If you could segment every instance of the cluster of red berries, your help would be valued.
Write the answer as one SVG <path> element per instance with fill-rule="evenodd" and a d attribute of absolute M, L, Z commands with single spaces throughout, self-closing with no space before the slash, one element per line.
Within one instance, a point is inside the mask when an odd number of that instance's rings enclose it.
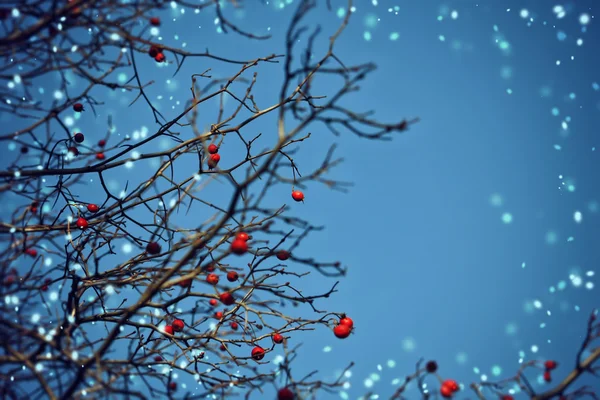
<path fill-rule="evenodd" d="M 214 169 L 218 164 L 221 158 L 219 154 L 218 155 L 219 147 L 214 144 L 210 144 L 208 147 L 208 151 L 210 155 L 207 162 L 209 169 Z"/>
<path fill-rule="evenodd" d="M 159 46 L 155 45 L 152 45 L 149 50 L 148 52 L 149 56 L 153 58 L 156 62 L 160 63 L 165 62 L 166 58 L 163 52 L 163 48 Z"/>
<path fill-rule="evenodd" d="M 231 244 L 231 252 L 237 255 L 241 255 L 245 254 L 248 250 L 248 243 L 247 243 L 250 238 L 248 234 L 244 232 L 241 232 L 237 234 L 235 238 Z"/>
<path fill-rule="evenodd" d="M 459 386 L 455 380 L 451 379 L 448 379 L 444 380 L 440 389 L 440 394 L 445 398 L 449 398 L 453 396 L 456 392 L 460 390 Z"/>
<path fill-rule="evenodd" d="M 545 372 L 544 370 L 543 378 L 545 382 L 551 382 L 552 378 L 551 377 L 551 371 L 557 368 L 558 365 L 556 361 L 552 360 L 546 360 L 544 364 Z"/>
<path fill-rule="evenodd" d="M 343 316 L 340 320 L 338 325 L 335 326 L 333 330 L 334 334 L 337 338 L 343 339 L 348 337 L 350 334 L 353 328 L 353 320 L 347 316 Z"/>
<path fill-rule="evenodd" d="M 184 329 L 185 325 L 183 320 L 179 319 L 174 319 L 171 324 L 165 326 L 164 331 L 169 334 L 172 335 L 176 332 L 180 332 Z"/>

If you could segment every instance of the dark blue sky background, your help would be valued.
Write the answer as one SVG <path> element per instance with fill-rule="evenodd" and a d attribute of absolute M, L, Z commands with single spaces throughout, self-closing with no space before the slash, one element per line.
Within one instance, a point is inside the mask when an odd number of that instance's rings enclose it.
<path fill-rule="evenodd" d="M 332 192 L 319 185 L 308 185 L 305 204 L 293 204 L 294 212 L 328 228 L 315 234 L 299 250 L 303 255 L 343 261 L 350 271 L 335 295 L 316 304 L 323 309 L 347 312 L 355 321 L 355 333 L 342 342 L 324 328 L 294 335 L 291 342 L 304 343 L 294 371 L 298 376 L 317 367 L 321 378 L 331 378 L 351 361 L 357 362 L 345 392 L 353 400 L 371 389 L 385 398 L 393 392 L 396 379 L 412 372 L 418 358 L 437 359 L 442 376 L 455 378 L 464 384 L 507 377 L 519 368 L 519 360 L 554 358 L 562 363 L 554 375 L 557 380 L 570 370 L 591 310 L 599 305 L 595 271 L 600 260 L 599 231 L 598 138 L 600 122 L 600 40 L 593 1 L 419 1 L 357 0 L 351 22 L 337 44 L 337 55 L 348 64 L 371 61 L 380 67 L 347 102 L 357 109 L 373 109 L 381 120 L 391 121 L 418 116 L 422 121 L 390 142 L 365 141 L 348 134 L 340 138 L 316 130 L 297 158 L 301 170 L 319 164 L 329 144 L 336 141 L 346 161 L 331 176 L 356 183 L 348 194 Z M 283 51 L 284 34 L 296 1 L 270 1 L 268 5 L 247 2 L 245 12 L 223 11 L 248 31 L 273 34 L 269 41 L 253 42 L 233 34 L 217 34 L 212 12 L 182 14 L 177 8 L 165 10 L 159 34 L 164 42 L 200 51 L 207 47 L 215 54 L 238 58 L 253 58 Z M 143 82 L 156 81 L 149 91 L 152 100 L 169 119 L 180 113 L 189 97 L 190 75 L 212 67 L 214 77 L 236 70 L 205 59 L 190 59 L 174 79 L 175 65 L 163 67 L 145 61 L 140 70 Z M 141 102 L 128 109 L 131 95 L 116 93 L 98 96 L 108 103 L 78 120 L 72 119 L 72 127 L 105 135 L 107 114 L 113 114 L 117 136 L 156 129 L 150 111 Z M 259 70 L 258 99 L 279 93 L 280 65 Z M 335 11 L 346 3 L 333 0 L 334 12 L 321 7 L 309 19 L 324 24 L 323 45 L 340 20 Z M 330 286 L 333 281 L 315 274 L 299 285 L 314 292 Z M 289 187 L 282 187 L 271 194 L 270 201 L 289 203 Z M 275 125 L 266 123 L 252 128 L 249 134 L 275 135 Z M 128 171 L 131 180 L 147 178 L 142 164 Z M 115 194 L 124 188 L 123 170 L 111 180 Z M 57 88 L 55 80 L 47 79 L 44 96 L 50 97 Z M 1 151 L 10 157 L 15 145 L 5 144 Z M 3 199 L 3 215 L 15 204 Z M 91 184 L 88 190 L 102 193 L 98 184 Z M 2 114 L 2 121 L 12 123 L 12 116 Z M 318 399 L 339 397 L 323 393 Z M 531 381 L 541 380 L 534 372 Z"/>

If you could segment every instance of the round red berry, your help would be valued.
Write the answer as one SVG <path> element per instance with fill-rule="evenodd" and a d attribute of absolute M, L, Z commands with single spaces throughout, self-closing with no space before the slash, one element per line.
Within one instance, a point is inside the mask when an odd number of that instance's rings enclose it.
<path fill-rule="evenodd" d="M 212 169 L 216 167 L 219 162 L 221 158 L 219 154 L 211 154 L 207 162 L 210 169 Z"/>
<path fill-rule="evenodd" d="M 233 296 L 230 292 L 222 292 L 219 297 L 221 302 L 226 305 L 231 305 L 235 303 L 235 300 Z"/>
<path fill-rule="evenodd" d="M 548 361 L 545 361 L 544 365 L 547 370 L 554 370 L 557 366 L 557 365 L 556 361 L 550 360 L 546 360 Z"/>
<path fill-rule="evenodd" d="M 157 17 L 151 17 L 149 21 L 152 26 L 160 26 L 160 19 Z"/>
<path fill-rule="evenodd" d="M 212 274 L 207 275 L 206 281 L 210 284 L 213 285 L 217 285 L 219 281 L 219 276 L 215 274 L 211 273 Z"/>
<path fill-rule="evenodd" d="M 283 343 L 284 339 L 284 338 L 281 334 L 277 333 L 274 333 L 272 337 L 274 343 L 279 344 Z"/>
<path fill-rule="evenodd" d="M 76 222 L 77 227 L 82 230 L 84 230 L 88 228 L 88 222 L 85 218 L 81 217 L 79 217 Z"/>
<path fill-rule="evenodd" d="M 351 328 L 349 326 L 340 324 L 336 326 L 335 326 L 333 330 L 334 334 L 337 338 L 343 339 L 348 337 L 349 336 L 351 332 Z"/>
<path fill-rule="evenodd" d="M 161 356 L 158 355 L 154 357 L 154 360 L 157 362 L 159 362 L 163 360 Z"/>
<path fill-rule="evenodd" d="M 446 385 L 442 385 L 440 389 L 440 393 L 444 398 L 448 398 L 452 397 L 453 393 L 451 389 L 447 386 Z"/>
<path fill-rule="evenodd" d="M 163 53 L 159 53 L 154 56 L 155 61 L 160 63 L 164 62 L 166 58 L 164 54 Z"/>
<path fill-rule="evenodd" d="M 501 398 L 501 400 L 514 400 L 513 396 L 509 395 L 503 395 Z"/>
<path fill-rule="evenodd" d="M 222 319 L 223 317 L 223 312 L 219 311 L 215 313 L 215 318 L 218 319 Z"/>
<path fill-rule="evenodd" d="M 173 330 L 176 332 L 179 332 L 183 330 L 185 325 L 184 326 L 184 321 L 180 319 L 175 319 L 172 323 Z"/>
<path fill-rule="evenodd" d="M 281 250 L 276 253 L 276 257 L 280 260 L 284 261 L 288 259 L 289 259 L 290 255 L 291 254 L 287 251 L 285 250 Z"/>
<path fill-rule="evenodd" d="M 246 241 L 238 239 L 237 239 L 232 242 L 231 246 L 231 250 L 234 254 L 241 255 L 242 255 L 248 251 L 248 245 Z"/>
<path fill-rule="evenodd" d="M 214 154 L 218 153 L 219 147 L 214 144 L 210 144 L 208 147 L 208 151 L 210 154 Z"/>
<path fill-rule="evenodd" d="M 445 386 L 449 387 L 452 392 L 455 392 L 459 390 L 459 388 L 458 384 L 455 380 L 451 379 L 448 379 L 443 382 L 443 386 Z"/>
<path fill-rule="evenodd" d="M 292 192 L 292 197 L 296 202 L 300 202 L 304 200 L 304 196 L 303 192 L 297 190 Z"/>
<path fill-rule="evenodd" d="M 233 330 L 237 330 L 239 325 L 238 324 L 237 322 L 233 321 L 232 321 L 230 325 Z"/>
<path fill-rule="evenodd" d="M 105 158 L 105 154 L 103 152 L 100 152 L 96 153 L 96 159 L 99 160 L 104 160 Z"/>
<path fill-rule="evenodd" d="M 211 306 L 216 306 L 218 303 L 216 299 L 211 299 L 210 298 L 209 303 Z"/>
<path fill-rule="evenodd" d="M 79 152 L 77 148 L 75 147 L 69 147 L 67 150 L 75 156 L 79 155 Z"/>
<path fill-rule="evenodd" d="M 437 371 L 438 367 L 438 366 L 436 361 L 431 360 L 426 363 L 426 369 L 428 373 L 434 373 Z"/>
<path fill-rule="evenodd" d="M 237 272 L 235 271 L 229 271 L 227 274 L 227 279 L 229 282 L 233 282 L 237 280 L 238 280 L 239 276 Z"/>
<path fill-rule="evenodd" d="M 80 112 L 84 111 L 84 108 L 82 104 L 80 103 L 75 103 L 73 106 L 73 110 L 76 112 Z"/>
<path fill-rule="evenodd" d="M 173 391 L 175 391 L 177 389 L 177 385 L 176 382 L 170 382 L 169 385 L 169 389 Z"/>
<path fill-rule="evenodd" d="M 256 347 L 254 347 L 251 352 L 251 355 L 254 360 L 259 361 L 263 359 L 265 354 L 265 350 L 262 348 L 258 346 Z"/>
<path fill-rule="evenodd" d="M 548 370 L 544 372 L 543 377 L 544 381 L 547 382 L 551 382 L 551 374 L 549 370 Z"/>
<path fill-rule="evenodd" d="M 295 399 L 295 395 L 294 394 L 290 389 L 286 387 L 287 388 L 281 388 L 278 392 L 278 396 L 277 400 L 293 400 Z"/>
<path fill-rule="evenodd" d="M 160 47 L 153 45 L 152 45 L 149 50 L 148 53 L 152 58 L 154 58 L 159 54 L 162 52 Z"/>
<path fill-rule="evenodd" d="M 104 140 L 99 140 L 98 142 L 98 146 L 100 147 L 104 147 L 106 145 L 106 141 Z"/>
<path fill-rule="evenodd" d="M 342 325 L 347 325 L 351 330 L 353 327 L 353 320 L 350 318 L 346 316 L 342 317 L 344 318 L 341 318 L 339 323 Z"/>
<path fill-rule="evenodd" d="M 82 143 L 84 141 L 84 137 L 83 133 L 79 133 L 81 132 L 74 134 L 74 138 L 75 142 L 80 143 Z"/>
<path fill-rule="evenodd" d="M 185 279 L 181 281 L 180 280 L 179 285 L 181 287 L 189 287 L 191 284 L 192 283 L 192 279 Z"/>
<path fill-rule="evenodd" d="M 245 232 L 240 232 L 236 235 L 235 239 L 237 240 L 248 241 L 249 239 L 249 235 Z"/>
<path fill-rule="evenodd" d="M 165 332 L 169 334 L 173 335 L 174 331 L 174 330 L 173 326 L 169 325 L 166 325 L 164 329 Z"/>
<path fill-rule="evenodd" d="M 36 250 L 32 248 L 29 248 L 25 250 L 25 254 L 26 254 L 32 257 L 36 257 L 37 255 L 37 250 Z"/>
<path fill-rule="evenodd" d="M 161 247 L 159 243 L 155 242 L 151 242 L 147 244 L 146 248 L 146 252 L 152 255 L 155 255 L 160 253 L 161 251 Z"/>
<path fill-rule="evenodd" d="M 95 204 L 88 204 L 87 206 L 87 210 L 90 212 L 95 213 L 99 211 L 99 207 Z"/>

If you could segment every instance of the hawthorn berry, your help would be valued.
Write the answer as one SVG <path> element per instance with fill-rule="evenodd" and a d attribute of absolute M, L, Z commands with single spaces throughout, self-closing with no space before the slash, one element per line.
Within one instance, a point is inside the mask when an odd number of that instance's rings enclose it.
<path fill-rule="evenodd" d="M 186 279 L 181 281 L 177 284 L 182 287 L 189 287 L 191 285 L 192 281 L 192 279 Z"/>
<path fill-rule="evenodd" d="M 551 382 L 552 378 L 551 380 L 551 374 L 549 370 L 546 370 L 543 375 L 543 378 L 545 382 Z"/>
<path fill-rule="evenodd" d="M 217 301 L 216 299 L 211 299 L 210 298 L 209 303 L 212 306 L 216 306 L 218 302 Z"/>
<path fill-rule="evenodd" d="M 225 351 L 227 350 L 226 346 L 223 344 L 220 345 L 220 350 Z"/>
<path fill-rule="evenodd" d="M 235 303 L 235 300 L 233 296 L 230 292 L 222 292 L 219 297 L 221 302 L 226 305 L 231 305 Z"/>
<path fill-rule="evenodd" d="M 444 398 L 448 398 L 452 397 L 453 393 L 451 389 L 447 386 L 446 385 L 442 385 L 440 389 L 440 393 Z"/>
<path fill-rule="evenodd" d="M 181 332 L 184 328 L 185 325 L 183 320 L 179 319 L 175 319 L 172 323 L 173 330 L 176 332 Z"/>
<path fill-rule="evenodd" d="M 284 250 L 281 250 L 276 253 L 276 257 L 280 260 L 283 261 L 287 260 L 290 256 L 290 254 L 288 251 Z"/>
<path fill-rule="evenodd" d="M 554 370 L 557 366 L 557 365 L 556 361 L 552 360 L 547 360 L 546 362 L 545 360 L 544 366 L 546 370 Z"/>
<path fill-rule="evenodd" d="M 162 357 L 157 355 L 157 356 L 154 357 L 154 360 L 157 362 L 159 362 L 163 360 Z"/>
<path fill-rule="evenodd" d="M 351 330 L 353 327 L 353 320 L 350 318 L 346 316 L 342 317 L 344 318 L 341 318 L 339 323 L 343 325 L 347 325 Z"/>
<path fill-rule="evenodd" d="M 164 54 L 163 53 L 159 53 L 154 56 L 155 61 L 160 63 L 164 62 L 166 58 Z"/>
<path fill-rule="evenodd" d="M 159 243 L 157 242 L 149 242 L 146 247 L 146 252 L 152 255 L 155 255 L 160 253 L 161 251 L 161 247 Z"/>
<path fill-rule="evenodd" d="M 176 382 L 170 382 L 169 385 L 169 389 L 173 391 L 175 391 L 177 389 L 177 385 Z"/>
<path fill-rule="evenodd" d="M 28 153 L 29 149 L 27 146 L 22 146 L 20 151 L 21 151 L 22 154 L 24 154 Z"/>
<path fill-rule="evenodd" d="M 297 190 L 292 192 L 292 197 L 296 202 L 300 202 L 304 200 L 304 196 L 303 192 Z"/>
<path fill-rule="evenodd" d="M 237 239 L 232 242 L 231 246 L 231 250 L 234 254 L 238 255 L 242 255 L 248 251 L 248 245 L 246 241 L 239 239 Z"/>
<path fill-rule="evenodd" d="M 76 112 L 80 112 L 84 111 L 84 108 L 82 104 L 80 103 L 75 103 L 73 106 L 73 110 Z"/>
<path fill-rule="evenodd" d="M 75 156 L 79 155 L 79 152 L 77 148 L 75 147 L 69 147 L 67 150 Z"/>
<path fill-rule="evenodd" d="M 148 53 L 152 58 L 154 58 L 159 54 L 162 52 L 160 48 L 158 46 L 152 45 L 149 50 Z"/>
<path fill-rule="evenodd" d="M 426 371 L 429 373 L 434 373 L 437 371 L 438 367 L 437 362 L 432 360 L 426 363 Z"/>
<path fill-rule="evenodd" d="M 238 273 L 235 271 L 229 271 L 227 274 L 227 279 L 229 282 L 233 282 L 237 280 L 239 277 Z"/>
<path fill-rule="evenodd" d="M 49 284 L 53 281 L 49 278 L 47 278 L 44 280 L 44 284 L 41 286 L 41 290 L 43 291 L 47 291 L 49 287 Z"/>
<path fill-rule="evenodd" d="M 100 147 L 104 147 L 106 145 L 106 141 L 104 140 L 99 140 L 98 142 L 98 146 Z"/>
<path fill-rule="evenodd" d="M 246 232 L 240 232 L 236 235 L 235 239 L 237 240 L 248 241 L 250 237 L 249 236 Z"/>
<path fill-rule="evenodd" d="M 220 155 L 215 153 L 216 154 L 211 154 L 207 162 L 210 169 L 212 169 L 216 167 L 219 162 L 221 158 Z"/>
<path fill-rule="evenodd" d="M 218 153 L 219 147 L 214 144 L 210 144 L 208 147 L 208 151 L 210 154 L 214 154 Z"/>
<path fill-rule="evenodd" d="M 342 339 L 346 338 L 350 335 L 351 331 L 351 329 L 348 325 L 338 324 L 338 325 L 334 327 L 333 331 L 335 336 L 338 338 Z"/>
<path fill-rule="evenodd" d="M 87 206 L 87 210 L 90 212 L 95 213 L 99 211 L 99 207 L 95 204 L 88 204 Z"/>
<path fill-rule="evenodd" d="M 84 230 L 88 228 L 88 222 L 85 218 L 81 217 L 79 217 L 76 222 L 76 225 L 79 229 Z"/>
<path fill-rule="evenodd" d="M 279 333 L 275 333 L 274 335 L 273 333 L 272 339 L 274 343 L 279 344 L 283 343 L 284 339 L 284 337 Z"/>
<path fill-rule="evenodd" d="M 509 395 L 503 395 L 501 398 L 501 400 L 514 400 L 513 396 Z"/>
<path fill-rule="evenodd" d="M 105 158 L 105 154 L 103 152 L 100 152 L 96 153 L 96 159 L 99 160 L 104 160 Z"/>
<path fill-rule="evenodd" d="M 222 319 L 223 317 L 223 312 L 219 311 L 215 313 L 215 318 L 218 319 Z"/>
<path fill-rule="evenodd" d="M 5 286 L 9 286 L 13 284 L 15 282 L 16 278 L 14 275 L 9 275 L 7 276 L 6 276 L 3 282 Z"/>
<path fill-rule="evenodd" d="M 149 20 L 150 24 L 153 26 L 160 26 L 160 19 L 157 17 L 151 17 Z"/>
<path fill-rule="evenodd" d="M 211 273 L 212 274 L 207 275 L 206 281 L 210 284 L 213 285 L 217 285 L 219 281 L 219 276 L 215 274 Z"/>
<path fill-rule="evenodd" d="M 278 391 L 278 395 L 277 400 L 293 400 L 295 399 L 295 395 L 294 394 L 289 388 L 285 387 L 286 388 L 282 388 Z"/>
<path fill-rule="evenodd" d="M 233 330 L 237 330 L 239 325 L 238 324 L 237 322 L 233 321 L 232 321 L 230 325 Z"/>
<path fill-rule="evenodd" d="M 74 141 L 78 143 L 82 143 L 84 141 L 84 137 L 83 133 L 79 132 L 74 135 Z"/>
<path fill-rule="evenodd" d="M 446 379 L 443 383 L 442 385 L 445 386 L 449 387 L 452 392 L 455 392 L 459 390 L 459 388 L 458 384 L 455 380 L 451 379 Z"/>
<path fill-rule="evenodd" d="M 36 250 L 32 248 L 29 248 L 25 250 L 25 254 L 26 254 L 32 257 L 36 257 L 37 255 L 37 250 Z"/>
<path fill-rule="evenodd" d="M 164 332 L 169 334 L 172 335 L 174 334 L 174 330 L 173 326 L 169 325 L 166 325 L 164 329 Z"/>
<path fill-rule="evenodd" d="M 254 360 L 259 361 L 263 359 L 265 354 L 265 350 L 262 348 L 258 346 L 257 346 L 253 348 L 251 352 L 251 355 Z"/>

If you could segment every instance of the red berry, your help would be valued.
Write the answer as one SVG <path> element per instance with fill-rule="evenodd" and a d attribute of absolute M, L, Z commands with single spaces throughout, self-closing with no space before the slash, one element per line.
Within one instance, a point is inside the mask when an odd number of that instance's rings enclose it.
<path fill-rule="evenodd" d="M 209 303 L 211 306 L 216 306 L 218 303 L 216 299 L 211 299 L 210 298 Z"/>
<path fill-rule="evenodd" d="M 211 154 L 207 162 L 210 169 L 212 169 L 216 167 L 219 162 L 221 158 L 219 154 Z"/>
<path fill-rule="evenodd" d="M 544 364 L 544 365 L 547 370 L 554 370 L 557 366 L 557 365 L 556 361 L 551 360 L 547 360 Z"/>
<path fill-rule="evenodd" d="M 234 321 L 232 321 L 230 325 L 233 330 L 237 330 L 238 328 L 238 323 Z"/>
<path fill-rule="evenodd" d="M 225 351 L 227 350 L 226 346 L 223 344 L 220 345 L 220 350 Z"/>
<path fill-rule="evenodd" d="M 84 230 L 88 228 L 88 224 L 87 220 L 82 217 L 79 217 L 76 222 L 76 224 L 79 229 Z"/>
<path fill-rule="evenodd" d="M 75 156 L 79 155 L 79 152 L 77 148 L 75 147 L 69 147 L 67 150 Z"/>
<path fill-rule="evenodd" d="M 179 286 L 184 287 L 189 287 L 191 285 L 192 281 L 192 279 L 186 279 L 179 282 Z"/>
<path fill-rule="evenodd" d="M 426 363 L 426 369 L 428 373 L 434 373 L 437 371 L 438 367 L 438 366 L 436 361 L 431 360 Z"/>
<path fill-rule="evenodd" d="M 149 21 L 152 26 L 160 26 L 160 19 L 157 17 L 151 17 Z"/>
<path fill-rule="evenodd" d="M 208 151 L 210 154 L 214 154 L 218 153 L 219 147 L 214 144 L 210 144 L 208 147 Z"/>
<path fill-rule="evenodd" d="M 184 328 L 184 321 L 180 319 L 175 319 L 172 323 L 173 330 L 177 332 L 181 332 Z"/>
<path fill-rule="evenodd" d="M 333 330 L 335 336 L 341 339 L 347 338 L 350 334 L 351 332 L 351 328 L 347 325 L 338 324 Z"/>
<path fill-rule="evenodd" d="M 284 341 L 284 337 L 280 334 L 278 333 L 274 333 L 272 337 L 274 343 L 279 344 L 280 344 Z"/>
<path fill-rule="evenodd" d="M 303 192 L 297 190 L 292 192 L 292 197 L 296 202 L 300 202 L 304 200 L 304 196 Z"/>
<path fill-rule="evenodd" d="M 503 395 L 501 398 L 501 400 L 514 400 L 513 396 L 509 395 Z"/>
<path fill-rule="evenodd" d="M 103 152 L 100 152 L 96 153 L 96 159 L 99 160 L 104 160 L 105 158 L 105 154 Z"/>
<path fill-rule="evenodd" d="M 278 396 L 277 400 L 293 400 L 295 399 L 295 395 L 294 394 L 290 389 L 286 387 L 287 388 L 281 388 L 278 392 Z"/>
<path fill-rule="evenodd" d="M 446 386 L 447 385 L 442 385 L 440 389 L 440 393 L 444 398 L 448 398 L 452 397 L 453 393 L 450 387 Z"/>
<path fill-rule="evenodd" d="M 207 276 L 206 280 L 209 284 L 216 285 L 218 284 L 219 280 L 219 276 L 211 273 Z"/>
<path fill-rule="evenodd" d="M 227 279 L 229 282 L 233 282 L 237 280 L 239 277 L 238 273 L 235 271 L 229 271 L 227 274 Z"/>
<path fill-rule="evenodd" d="M 88 204 L 87 206 L 87 210 L 90 212 L 95 213 L 99 211 L 99 207 L 95 204 Z"/>
<path fill-rule="evenodd" d="M 226 305 L 231 305 L 235 303 L 235 299 L 234 298 L 230 292 L 222 292 L 219 297 L 222 303 Z"/>
<path fill-rule="evenodd" d="M 444 381 L 442 385 L 445 386 L 449 387 L 452 392 L 455 392 L 459 390 L 459 387 L 456 381 L 452 379 L 448 379 Z"/>
<path fill-rule="evenodd" d="M 82 104 L 80 103 L 75 103 L 73 106 L 73 110 L 76 112 L 80 112 L 84 111 L 84 108 Z"/>
<path fill-rule="evenodd" d="M 159 53 L 154 57 L 155 61 L 160 63 L 165 61 L 166 58 L 164 54 L 163 53 Z"/>
<path fill-rule="evenodd" d="M 243 232 L 239 232 L 236 236 L 235 239 L 237 240 L 248 241 L 249 239 L 249 235 L 247 233 Z"/>
<path fill-rule="evenodd" d="M 157 362 L 159 362 L 163 360 L 162 357 L 157 355 L 157 356 L 154 357 L 154 360 Z"/>
<path fill-rule="evenodd" d="M 15 282 L 16 278 L 14 275 L 8 275 L 4 280 L 4 284 L 5 286 L 9 286 L 13 284 Z"/>
<path fill-rule="evenodd" d="M 231 250 L 234 254 L 241 255 L 242 255 L 248 251 L 248 245 L 246 241 L 238 239 L 237 239 L 232 242 L 231 246 Z"/>
<path fill-rule="evenodd" d="M 29 248 L 25 250 L 25 254 L 26 254 L 32 257 L 36 257 L 37 255 L 37 250 L 36 250 L 32 248 Z"/>
<path fill-rule="evenodd" d="M 256 347 L 254 347 L 251 352 L 251 355 L 254 360 L 259 361 L 263 359 L 265 354 L 265 350 L 262 348 L 258 346 Z"/>
<path fill-rule="evenodd" d="M 147 244 L 146 248 L 146 252 L 152 255 L 155 255 L 160 253 L 161 251 L 161 247 L 159 243 L 155 242 L 151 242 Z"/>
<path fill-rule="evenodd" d="M 339 323 L 342 325 L 347 325 L 351 330 L 353 327 L 353 320 L 350 318 L 346 316 L 343 318 L 341 318 Z"/>
<path fill-rule="evenodd" d="M 215 318 L 218 319 L 222 319 L 223 317 L 223 312 L 219 311 L 215 313 Z"/>
<path fill-rule="evenodd" d="M 152 45 L 149 50 L 148 53 L 152 58 L 154 58 L 159 54 L 162 52 L 160 47 L 153 45 Z"/>
<path fill-rule="evenodd" d="M 173 335 L 174 331 L 174 330 L 173 326 L 169 325 L 166 325 L 164 329 L 165 332 L 169 334 Z"/>
<path fill-rule="evenodd" d="M 36 208 L 38 207 L 32 207 L 34 206 L 30 207 L 30 211 L 33 213 L 36 213 L 38 209 Z"/>
<path fill-rule="evenodd" d="M 98 142 L 98 146 L 100 147 L 104 147 L 106 145 L 106 141 L 104 140 L 99 140 Z"/>
<path fill-rule="evenodd" d="M 170 382 L 169 385 L 169 389 L 173 391 L 175 391 L 177 389 L 177 385 L 176 382 Z"/>
<path fill-rule="evenodd" d="M 276 253 L 276 257 L 280 260 L 284 261 L 288 259 L 290 257 L 290 253 L 287 251 L 285 250 L 281 250 Z"/>
<path fill-rule="evenodd" d="M 21 151 L 22 154 L 24 154 L 28 153 L 29 149 L 28 147 L 24 146 L 22 146 L 20 151 Z"/>
<path fill-rule="evenodd" d="M 549 370 L 548 370 L 544 372 L 543 377 L 544 381 L 547 382 L 551 382 L 551 374 Z"/>
<path fill-rule="evenodd" d="M 74 138 L 75 142 L 80 143 L 82 143 L 84 141 L 84 137 L 83 133 L 79 133 L 81 132 L 74 134 Z"/>

